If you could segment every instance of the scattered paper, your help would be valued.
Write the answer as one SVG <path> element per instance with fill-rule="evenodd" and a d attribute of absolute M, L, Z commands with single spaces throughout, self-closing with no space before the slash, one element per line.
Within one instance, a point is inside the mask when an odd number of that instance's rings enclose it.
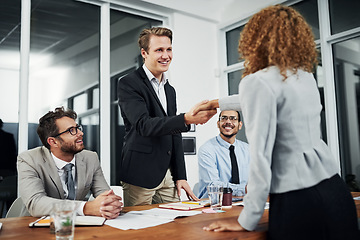
<path fill-rule="evenodd" d="M 203 209 L 202 212 L 205 213 L 219 213 L 224 212 L 226 211 L 220 210 L 215 210 L 211 208 L 207 208 L 209 209 Z"/>
<path fill-rule="evenodd" d="M 172 203 L 160 204 L 159 207 L 160 208 L 172 209 L 177 210 L 186 210 L 184 211 L 190 210 L 202 208 L 205 206 L 198 203 L 197 204 L 188 202 L 189 203 L 178 202 L 174 202 L 176 203 Z"/>
<path fill-rule="evenodd" d="M 124 230 L 135 229 L 140 229 L 159 225 L 174 221 L 175 217 L 191 216 L 196 215 L 201 213 L 201 211 L 180 211 L 168 209 L 153 208 L 148 210 L 140 211 L 132 211 L 121 215 L 115 219 L 107 220 L 105 224 L 112 227 Z"/>

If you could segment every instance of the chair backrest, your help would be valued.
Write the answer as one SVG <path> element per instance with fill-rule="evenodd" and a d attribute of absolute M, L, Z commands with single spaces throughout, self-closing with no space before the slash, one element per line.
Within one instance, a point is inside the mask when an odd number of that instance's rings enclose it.
<path fill-rule="evenodd" d="M 25 206 L 23 203 L 22 199 L 19 196 L 12 204 L 9 209 L 6 215 L 6 218 L 15 217 L 30 216 L 30 215 Z"/>

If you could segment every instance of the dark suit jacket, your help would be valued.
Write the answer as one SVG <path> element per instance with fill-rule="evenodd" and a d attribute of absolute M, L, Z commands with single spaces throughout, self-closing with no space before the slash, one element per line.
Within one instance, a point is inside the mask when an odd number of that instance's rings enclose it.
<path fill-rule="evenodd" d="M 153 188 L 159 185 L 163 179 L 168 168 L 170 168 L 174 181 L 182 179 L 186 179 L 186 175 L 181 132 L 190 130 L 184 121 L 184 114 L 176 115 L 176 96 L 175 89 L 167 82 L 165 85 L 165 90 L 167 101 L 167 115 L 164 110 L 157 96 L 142 67 L 119 80 L 118 91 L 119 104 L 124 121 L 125 127 L 124 145 L 122 151 L 122 157 L 120 167 L 120 179 L 125 182 L 134 185 L 146 188 Z"/>
<path fill-rule="evenodd" d="M 6 170 L 11 171 L 15 176 L 16 172 L 16 156 L 17 158 L 16 146 L 15 142 L 14 137 L 11 133 L 6 132 L 0 129 L 0 156 L 1 170 Z"/>

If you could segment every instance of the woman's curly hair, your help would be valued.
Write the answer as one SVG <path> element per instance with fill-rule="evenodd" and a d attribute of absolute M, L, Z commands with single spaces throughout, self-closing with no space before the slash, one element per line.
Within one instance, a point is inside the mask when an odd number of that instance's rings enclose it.
<path fill-rule="evenodd" d="M 284 76 L 284 81 L 286 78 L 286 71 L 289 70 L 295 72 L 299 69 L 309 72 L 313 71 L 317 63 L 317 52 L 312 31 L 310 27 L 303 18 L 297 11 L 290 7 L 279 5 L 275 5 L 263 9 L 252 17 L 245 26 L 240 37 L 238 50 L 241 57 L 245 59 L 245 69 L 243 77 L 270 66 L 276 66 L 280 69 L 280 73 Z"/>

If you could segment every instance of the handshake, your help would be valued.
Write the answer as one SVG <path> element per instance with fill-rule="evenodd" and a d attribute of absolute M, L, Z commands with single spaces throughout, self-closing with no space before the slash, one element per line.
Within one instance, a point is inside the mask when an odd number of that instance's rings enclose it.
<path fill-rule="evenodd" d="M 210 100 L 205 100 L 197 104 L 188 112 L 184 115 L 185 122 L 187 125 L 192 124 L 203 124 L 205 123 L 212 117 L 217 113 L 217 109 L 219 106 L 218 101 L 216 98 L 215 100 L 208 101 Z"/>

